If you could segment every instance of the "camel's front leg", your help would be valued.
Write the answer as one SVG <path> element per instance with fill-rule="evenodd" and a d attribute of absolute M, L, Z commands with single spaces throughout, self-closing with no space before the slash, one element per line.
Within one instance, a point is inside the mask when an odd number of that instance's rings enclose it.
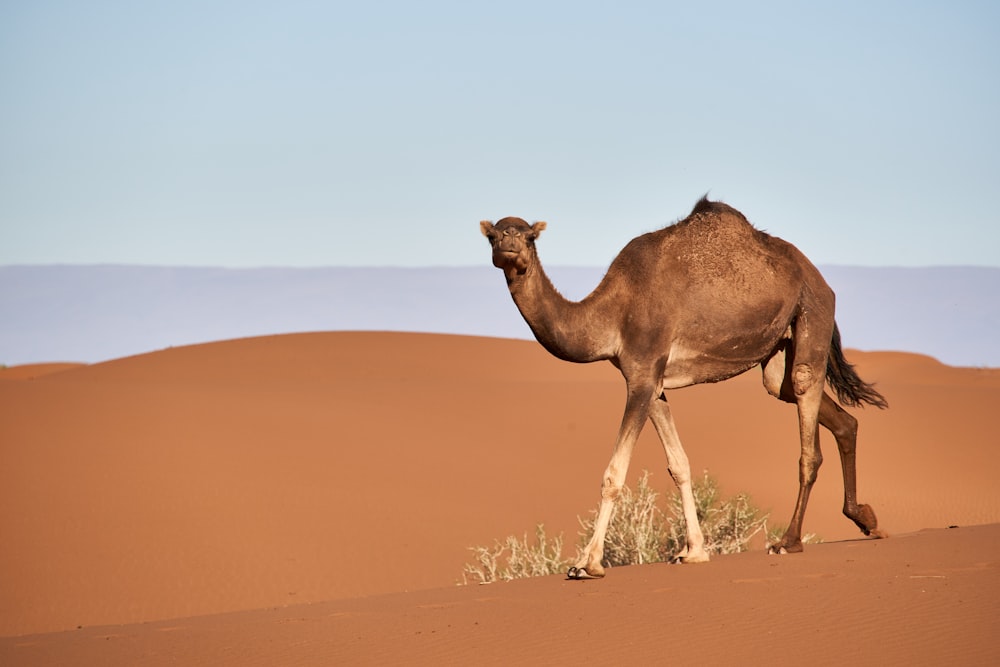
<path fill-rule="evenodd" d="M 653 402 L 650 411 L 650 417 L 662 443 L 666 454 L 670 474 L 679 490 L 686 527 L 686 544 L 682 551 L 674 556 L 674 562 L 696 563 L 709 561 L 709 555 L 704 546 L 704 538 L 699 524 L 691 479 L 689 462 L 675 427 L 666 399 Z"/>
<path fill-rule="evenodd" d="M 630 387 L 628 400 L 613 454 L 602 480 L 601 501 L 595 522 L 593 535 L 576 564 L 568 570 L 567 577 L 571 579 L 585 579 L 603 577 L 605 572 L 603 564 L 604 545 L 615 502 L 624 484 L 634 446 L 649 413 L 649 408 L 652 392 L 651 386 L 643 386 L 634 389 Z"/>

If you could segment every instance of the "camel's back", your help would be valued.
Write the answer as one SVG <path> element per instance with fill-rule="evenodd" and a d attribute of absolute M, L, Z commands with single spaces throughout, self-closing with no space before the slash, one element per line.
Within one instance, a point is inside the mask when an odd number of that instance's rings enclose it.
<path fill-rule="evenodd" d="M 631 290 L 653 289 L 658 294 L 671 294 L 670 300 L 722 301 L 719 306 L 738 303 L 750 309 L 762 300 L 769 301 L 775 293 L 796 293 L 805 282 L 818 291 L 829 290 L 819 272 L 800 251 L 791 244 L 754 228 L 739 211 L 721 202 L 712 202 L 703 198 L 686 218 L 665 228 L 635 238 L 620 252 L 608 274 L 631 285 Z"/>

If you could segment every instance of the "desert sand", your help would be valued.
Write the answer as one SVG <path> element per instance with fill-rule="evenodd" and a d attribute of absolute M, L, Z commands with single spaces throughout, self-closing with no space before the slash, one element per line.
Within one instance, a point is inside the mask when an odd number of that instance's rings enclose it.
<path fill-rule="evenodd" d="M 624 402 L 623 381 L 610 364 L 576 365 L 553 359 L 534 342 L 456 336 L 377 333 L 316 333 L 242 339 L 159 351 L 94 365 L 57 364 L 0 369 L 0 664 L 548 664 L 594 660 L 651 663 L 694 658 L 710 663 L 804 660 L 825 664 L 999 663 L 1000 647 L 994 628 L 1000 605 L 1000 454 L 992 418 L 1000 403 L 1000 370 L 949 367 L 917 354 L 848 352 L 849 359 L 890 401 L 890 410 L 859 410 L 859 497 L 875 507 L 888 540 L 867 540 L 840 513 L 843 487 L 833 438 L 823 437 L 826 458 L 804 524 L 825 541 L 797 555 L 768 556 L 760 549 L 695 566 L 646 565 L 611 569 L 606 580 L 572 583 L 559 576 L 484 586 L 457 586 L 471 546 L 530 531 L 539 522 L 575 545 L 578 519 L 595 507 Z M 671 392 L 670 401 L 694 471 L 709 470 L 727 494 L 745 490 L 776 524 L 787 522 L 796 494 L 798 447 L 794 409 L 766 395 L 756 371 L 730 381 Z M 671 491 L 661 447 L 647 427 L 632 463 L 630 482 L 647 469 L 661 492 Z"/>

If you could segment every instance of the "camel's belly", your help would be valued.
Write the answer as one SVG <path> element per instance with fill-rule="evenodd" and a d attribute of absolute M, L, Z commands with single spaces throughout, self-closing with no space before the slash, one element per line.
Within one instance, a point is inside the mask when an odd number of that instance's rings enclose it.
<path fill-rule="evenodd" d="M 674 389 L 704 383 L 713 383 L 728 379 L 744 372 L 758 364 L 771 353 L 782 336 L 777 336 L 772 340 L 764 339 L 757 345 L 723 346 L 699 350 L 679 342 L 672 345 L 662 380 L 662 389 Z"/>
<path fill-rule="evenodd" d="M 681 367 L 675 368 L 668 368 L 662 379 L 661 386 L 662 390 L 675 389 L 705 383 L 719 382 L 731 378 L 748 370 L 759 363 L 755 360 L 738 365 L 728 363 L 708 364 L 703 363 L 698 365 L 697 369 Z"/>

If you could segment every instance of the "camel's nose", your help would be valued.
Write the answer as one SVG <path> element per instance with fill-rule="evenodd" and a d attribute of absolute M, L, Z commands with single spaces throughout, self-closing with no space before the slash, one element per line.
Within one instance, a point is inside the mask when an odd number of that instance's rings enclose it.
<path fill-rule="evenodd" d="M 511 236 L 513 237 L 520 236 L 520 230 L 513 227 L 508 227 L 503 232 L 505 236 Z"/>

